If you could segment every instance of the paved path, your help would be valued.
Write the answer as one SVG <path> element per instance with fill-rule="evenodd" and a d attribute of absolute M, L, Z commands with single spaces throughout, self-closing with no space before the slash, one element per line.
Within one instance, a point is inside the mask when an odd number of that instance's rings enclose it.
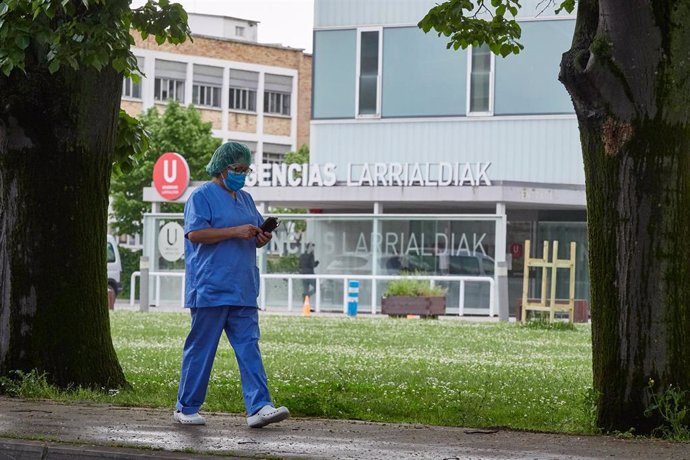
<path fill-rule="evenodd" d="M 690 445 L 650 440 L 626 440 L 600 436 L 575 436 L 520 432 L 505 430 L 479 430 L 406 424 L 387 424 L 307 418 L 295 418 L 260 429 L 249 429 L 243 416 L 220 413 L 206 413 L 208 425 L 199 427 L 185 426 L 173 423 L 170 410 L 119 407 L 99 404 L 60 404 L 56 402 L 0 398 L 0 459 L 36 459 L 109 458 L 113 459 L 186 458 L 208 458 L 205 454 L 229 457 L 274 458 L 375 459 L 601 459 L 690 459 Z"/>

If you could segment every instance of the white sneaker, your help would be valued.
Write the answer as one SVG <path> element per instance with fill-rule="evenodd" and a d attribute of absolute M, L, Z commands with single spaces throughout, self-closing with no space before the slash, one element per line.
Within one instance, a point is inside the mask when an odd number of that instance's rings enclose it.
<path fill-rule="evenodd" d="M 175 411 L 173 414 L 173 419 L 178 422 L 182 424 L 197 425 L 205 425 L 206 423 L 205 419 L 198 412 L 196 413 L 187 415 L 182 413 L 181 411 Z"/>
<path fill-rule="evenodd" d="M 287 408 L 283 406 L 276 408 L 270 405 L 265 405 L 255 414 L 247 418 L 248 426 L 252 428 L 260 428 L 269 424 L 279 422 L 288 418 L 289 416 L 289 412 Z"/>

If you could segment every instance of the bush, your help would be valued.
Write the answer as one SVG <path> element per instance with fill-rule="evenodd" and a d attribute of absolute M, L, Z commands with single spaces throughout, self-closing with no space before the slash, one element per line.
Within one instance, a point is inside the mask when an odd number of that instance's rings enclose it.
<path fill-rule="evenodd" d="M 398 296 L 444 296 L 448 292 L 446 288 L 436 285 L 432 287 L 428 281 L 410 278 L 402 278 L 404 279 L 395 280 L 389 283 L 384 294 L 385 297 Z"/>
<path fill-rule="evenodd" d="M 282 256 L 275 258 L 270 256 L 267 260 L 267 273 L 298 273 L 299 259 L 297 255 L 288 255 L 286 256 Z"/>
<path fill-rule="evenodd" d="M 123 247 L 119 247 L 122 268 L 121 279 L 121 289 L 117 298 L 128 299 L 130 295 L 130 282 L 132 273 L 139 270 L 139 261 L 142 254 L 142 250 L 131 250 Z M 138 298 L 138 286 L 135 294 L 135 298 Z"/>

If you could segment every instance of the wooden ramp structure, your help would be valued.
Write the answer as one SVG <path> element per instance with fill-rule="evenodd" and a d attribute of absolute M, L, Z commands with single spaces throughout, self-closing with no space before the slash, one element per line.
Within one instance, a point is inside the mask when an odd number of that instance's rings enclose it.
<path fill-rule="evenodd" d="M 549 312 L 549 321 L 554 322 L 556 312 L 567 312 L 569 316 L 569 321 L 574 322 L 574 309 L 576 249 L 576 242 L 570 242 L 570 254 L 568 259 L 558 259 L 558 241 L 544 241 L 542 258 L 531 258 L 531 240 L 525 240 L 522 304 L 521 321 L 526 322 L 529 310 L 534 311 Z M 528 295 L 529 287 L 529 268 L 537 268 L 542 270 L 541 285 L 541 295 L 539 299 L 530 299 Z M 559 269 L 569 269 L 569 286 L 567 299 L 556 299 L 556 288 Z M 550 247 L 552 245 L 552 257 L 549 259 Z"/>

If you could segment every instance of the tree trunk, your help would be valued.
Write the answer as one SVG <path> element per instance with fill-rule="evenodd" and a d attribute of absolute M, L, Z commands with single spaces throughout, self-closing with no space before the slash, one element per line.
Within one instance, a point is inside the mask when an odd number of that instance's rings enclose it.
<path fill-rule="evenodd" d="M 690 68 L 687 64 L 690 50 L 690 35 L 685 27 L 690 24 L 690 5 L 686 2 L 638 0 L 581 0 L 578 4 L 578 16 L 572 48 L 563 55 L 560 78 L 572 96 L 579 124 L 584 159 L 587 197 L 592 314 L 594 387 L 598 394 L 598 424 L 602 429 L 626 431 L 633 427 L 636 433 L 648 433 L 663 422 L 658 413 L 646 418 L 644 412 L 652 403 L 648 382 L 652 379 L 655 394 L 660 395 L 672 385 L 682 390 L 690 390 L 690 110 Z"/>
<path fill-rule="evenodd" d="M 8 375 L 14 370 L 45 372 L 50 382 L 62 387 L 77 386 L 96 388 L 114 388 L 126 383 L 111 341 L 107 300 L 106 247 L 108 194 L 121 91 L 122 77 L 109 66 L 101 71 L 61 69 L 52 75 L 37 64 L 25 72 L 15 70 L 10 77 L 0 77 L 0 375 Z"/>

